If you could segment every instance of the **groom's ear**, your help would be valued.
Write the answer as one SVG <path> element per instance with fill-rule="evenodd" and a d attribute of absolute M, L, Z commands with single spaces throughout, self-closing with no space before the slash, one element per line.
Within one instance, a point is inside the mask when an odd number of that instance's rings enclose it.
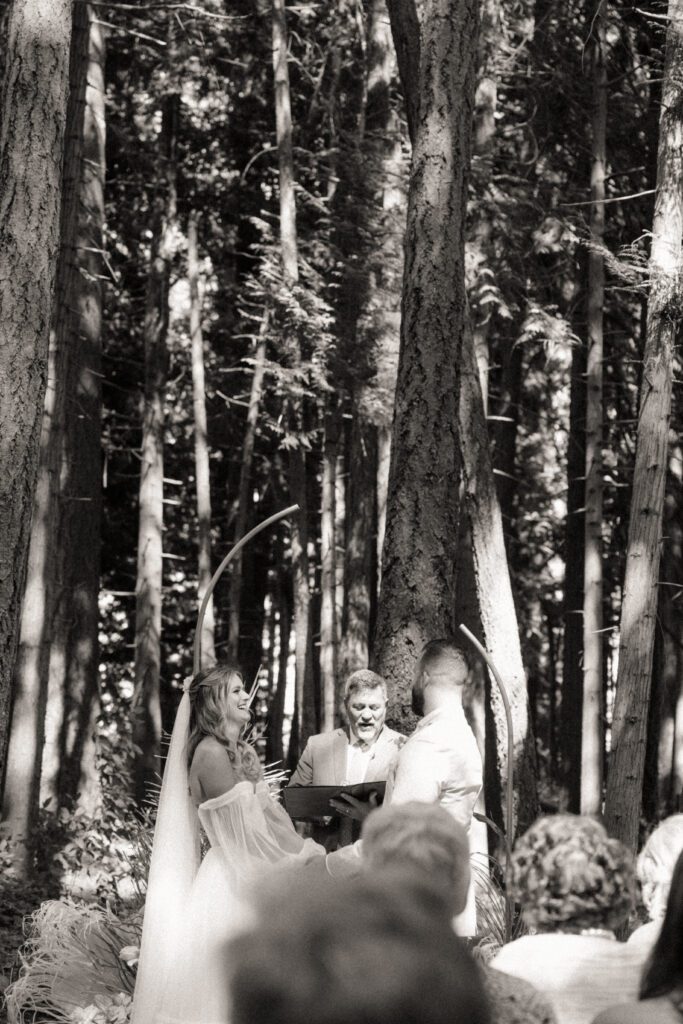
<path fill-rule="evenodd" d="M 424 689 L 426 681 L 425 673 L 421 671 L 416 674 L 412 687 L 411 696 L 411 704 L 413 713 L 419 717 L 423 717 L 424 713 Z"/>

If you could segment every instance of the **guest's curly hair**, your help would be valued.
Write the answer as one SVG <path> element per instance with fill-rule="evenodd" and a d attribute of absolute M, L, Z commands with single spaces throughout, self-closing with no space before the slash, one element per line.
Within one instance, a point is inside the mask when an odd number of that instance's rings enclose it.
<path fill-rule="evenodd" d="M 635 883 L 633 859 L 625 846 L 617 840 L 609 838 L 603 826 L 592 818 L 566 814 L 543 817 L 535 822 L 516 844 L 512 859 L 515 897 L 521 904 L 525 923 L 541 931 L 578 931 L 588 928 L 614 929 L 623 923 L 633 906 Z"/>

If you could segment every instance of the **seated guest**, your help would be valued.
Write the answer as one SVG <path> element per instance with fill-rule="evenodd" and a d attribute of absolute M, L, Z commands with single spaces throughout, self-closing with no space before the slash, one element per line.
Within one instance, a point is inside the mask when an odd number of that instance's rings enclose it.
<path fill-rule="evenodd" d="M 417 880 L 425 877 L 441 893 L 444 905 L 455 918 L 455 925 L 466 904 L 470 879 L 470 860 L 468 839 L 465 829 L 437 804 L 407 803 L 399 806 L 386 806 L 377 810 L 367 818 L 363 830 L 363 865 L 370 878 L 380 877 L 390 872 L 404 871 Z M 479 965 L 495 1024 L 554 1024 L 556 1018 L 549 1003 L 531 984 L 490 967 Z"/>
<path fill-rule="evenodd" d="M 670 883 L 670 890 L 663 920 L 660 925 L 660 931 L 644 970 L 640 985 L 640 1001 L 619 1005 L 605 1011 L 596 1018 L 595 1024 L 680 1024 L 683 1014 L 683 852 L 677 860 Z"/>
<path fill-rule="evenodd" d="M 665 911 L 673 872 L 678 858 L 683 849 L 683 814 L 675 814 L 663 820 L 651 834 L 637 860 L 636 870 L 641 885 L 643 901 L 649 917 L 649 921 L 636 929 L 628 939 L 629 943 L 641 949 L 644 956 L 648 954 L 658 937 Z"/>
<path fill-rule="evenodd" d="M 351 674 L 345 684 L 343 705 L 348 726 L 331 732 L 319 734 L 310 737 L 297 766 L 290 779 L 289 786 L 307 786 L 351 785 L 364 782 L 385 781 L 393 771 L 400 747 L 405 741 L 405 737 L 385 725 L 387 705 L 387 691 L 385 682 L 378 674 L 363 668 Z M 344 839 L 340 835 L 340 819 L 336 815 L 330 822 L 313 827 L 313 837 L 330 851 L 357 837 L 350 829 Z"/>
<path fill-rule="evenodd" d="M 489 1010 L 475 962 L 453 931 L 441 898 L 431 887 L 405 878 L 312 879 L 306 872 L 289 876 L 288 884 L 262 898 L 253 927 L 230 944 L 226 959 L 232 996 L 232 1024 L 452 1024 L 490 1024 Z"/>
<path fill-rule="evenodd" d="M 614 930 L 625 922 L 631 910 L 634 896 L 634 872 L 631 854 L 619 841 L 609 838 L 603 826 L 591 818 L 564 814 L 540 818 L 515 845 L 513 867 L 515 892 L 525 923 L 538 933 L 521 937 L 505 946 L 491 962 L 494 967 L 531 982 L 551 1000 L 559 1024 L 589 1024 L 600 1010 L 635 998 L 643 957 L 635 950 L 616 940 Z"/>

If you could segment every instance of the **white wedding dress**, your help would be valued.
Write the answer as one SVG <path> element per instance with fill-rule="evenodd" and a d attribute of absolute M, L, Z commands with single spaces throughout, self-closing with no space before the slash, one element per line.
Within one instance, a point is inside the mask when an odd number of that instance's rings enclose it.
<path fill-rule="evenodd" d="M 178 760 L 174 742 L 184 734 L 182 702 L 167 759 L 157 821 L 147 896 L 140 959 L 132 1013 L 132 1024 L 229 1024 L 229 1005 L 227 943 L 250 922 L 250 892 L 272 876 L 325 854 L 323 847 L 298 835 L 284 809 L 270 793 L 267 783 L 243 778 L 226 793 L 195 808 L 190 801 L 184 755 Z M 199 821 L 209 839 L 210 850 L 199 864 Z M 178 829 L 173 839 L 170 834 L 173 827 Z M 176 787 L 184 783 L 182 794 Z"/>

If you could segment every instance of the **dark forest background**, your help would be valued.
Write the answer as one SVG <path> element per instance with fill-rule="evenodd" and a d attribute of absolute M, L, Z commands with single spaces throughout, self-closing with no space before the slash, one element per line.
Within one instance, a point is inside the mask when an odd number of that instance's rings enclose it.
<path fill-rule="evenodd" d="M 681 413 L 674 346 L 680 322 L 680 221 L 654 200 L 680 192 L 681 4 L 545 0 L 294 2 L 60 3 L 53 16 L 71 19 L 67 60 L 53 38 L 35 55 L 35 125 L 61 90 L 66 129 L 43 153 L 52 170 L 25 188 L 59 193 L 45 413 L 32 450 L 37 484 L 0 496 L 18 515 L 5 519 L 3 569 L 21 606 L 19 634 L 3 633 L 4 864 L 42 895 L 69 870 L 112 857 L 121 825 L 153 790 L 164 730 L 170 730 L 183 679 L 190 674 L 198 603 L 218 562 L 247 530 L 295 501 L 301 510 L 258 535 L 232 564 L 215 591 L 201 638 L 204 658 L 237 656 L 249 684 L 258 678 L 256 735 L 266 762 L 292 767 L 308 734 L 339 724 L 339 690 L 350 671 L 371 664 L 389 680 L 391 723 L 408 730 L 410 670 L 420 642 L 466 623 L 490 650 L 510 688 L 516 727 L 517 810 L 520 828 L 543 808 L 605 813 L 612 830 L 634 845 L 652 822 L 678 809 L 683 782 Z M 503 707 L 481 664 L 476 665 L 468 709 L 486 755 L 486 812 L 500 825 L 507 767 Z M 0 168 L 13 174 L 7 153 L 37 159 L 18 118 L 12 75 L 23 38 L 16 27 L 39 0 L 16 0 L 1 7 L 6 67 Z M 607 765 L 616 722 L 637 720 L 635 772 Z M 22 302 L 3 292 L 2 329 L 18 338 L 44 300 L 26 291 Z M 675 267 L 663 299 L 652 239 L 670 230 Z M 7 210 L 0 209 L 2 268 L 13 260 Z M 9 345 L 1 370 L 20 391 L 23 372 Z M 43 210 L 25 228 L 41 245 L 48 218 Z M 454 125 L 452 137 L 431 129 L 436 110 Z M 18 457 L 9 444 L 3 456 L 10 483 Z M 625 588 L 629 558 L 647 568 Z M 440 159 L 445 178 L 429 178 Z"/>

